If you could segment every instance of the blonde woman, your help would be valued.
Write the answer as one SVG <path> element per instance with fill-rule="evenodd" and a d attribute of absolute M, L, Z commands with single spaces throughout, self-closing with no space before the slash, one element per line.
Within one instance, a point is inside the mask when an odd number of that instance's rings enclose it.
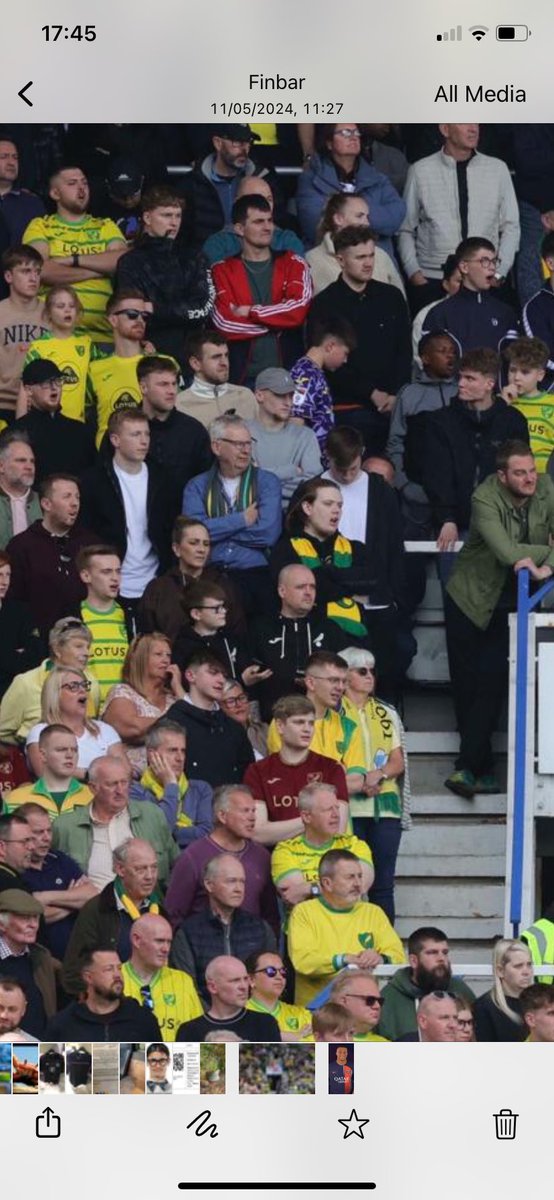
<path fill-rule="evenodd" d="M 41 693 L 45 682 L 53 668 L 60 666 L 76 668 L 85 672 L 90 686 L 87 695 L 86 716 L 93 717 L 99 713 L 100 695 L 98 682 L 86 668 L 88 661 L 92 637 L 90 631 L 78 618 L 68 617 L 57 621 L 49 633 L 49 658 L 44 660 L 39 666 L 16 676 L 2 698 L 0 706 L 0 741 L 12 743 L 24 742 L 31 728 L 41 720 Z"/>
<path fill-rule="evenodd" d="M 406 770 L 406 760 L 402 744 L 403 728 L 396 710 L 376 697 L 375 658 L 371 652 L 361 647 L 350 647 L 339 652 L 348 667 L 345 690 L 340 710 L 360 727 L 365 753 L 366 778 L 363 792 L 350 797 L 350 808 L 354 833 L 368 843 L 372 851 L 376 877 L 371 892 L 371 901 L 383 908 L 392 924 L 395 918 L 394 883 L 396 861 L 403 827 L 408 829 L 410 822 L 406 804 L 407 792 L 402 787 Z"/>
<path fill-rule="evenodd" d="M 477 999 L 474 1006 L 475 1030 L 476 1040 L 491 1042 L 524 1041 L 529 1034 L 521 1014 L 520 999 L 522 991 L 533 983 L 533 966 L 529 948 L 520 940 L 500 939 L 493 948 L 493 986 L 491 990 Z"/>
<path fill-rule="evenodd" d="M 306 253 L 306 257 L 312 276 L 316 295 L 339 277 L 341 268 L 335 253 L 333 236 L 348 226 L 359 226 L 370 227 L 370 205 L 363 195 L 344 192 L 331 194 L 327 202 L 317 229 L 317 245 Z M 395 286 L 405 295 L 405 290 L 400 274 L 391 256 L 377 244 L 372 279 Z"/>
<path fill-rule="evenodd" d="M 115 685 L 108 694 L 102 716 L 117 732 L 126 748 L 135 775 L 140 776 L 146 769 L 147 763 L 144 737 L 153 724 L 163 716 L 176 700 L 185 698 L 179 669 L 171 660 L 171 643 L 165 635 L 156 632 L 138 636 L 132 641 L 124 662 L 121 682 Z"/>
<path fill-rule="evenodd" d="M 38 750 L 38 741 L 41 731 L 49 724 L 59 723 L 70 729 L 76 736 L 78 747 L 78 766 L 75 774 L 78 779 L 84 779 L 92 759 L 111 753 L 124 754 L 118 733 L 107 723 L 93 719 L 87 715 L 87 701 L 92 684 L 83 669 L 55 666 L 49 673 L 42 689 L 41 704 L 42 720 L 31 728 L 26 740 L 28 762 L 34 774 L 40 777 L 42 765 Z"/>

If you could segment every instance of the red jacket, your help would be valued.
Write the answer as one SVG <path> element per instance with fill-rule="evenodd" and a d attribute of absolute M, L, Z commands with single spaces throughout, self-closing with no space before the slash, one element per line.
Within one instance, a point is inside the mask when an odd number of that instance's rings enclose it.
<path fill-rule="evenodd" d="M 230 340 L 242 340 L 261 336 L 269 330 L 273 332 L 296 328 L 302 325 L 306 317 L 313 292 L 311 277 L 308 265 L 300 256 L 290 251 L 273 254 L 272 305 L 252 305 L 253 299 L 247 274 L 241 256 L 233 256 L 213 265 L 212 271 L 216 294 L 213 316 L 214 325 Z M 232 310 L 232 305 L 241 306 L 251 305 L 249 318 L 237 317 Z"/>

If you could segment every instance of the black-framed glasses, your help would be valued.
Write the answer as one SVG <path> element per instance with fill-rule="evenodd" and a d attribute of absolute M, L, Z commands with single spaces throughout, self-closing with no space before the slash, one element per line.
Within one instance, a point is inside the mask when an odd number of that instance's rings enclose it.
<path fill-rule="evenodd" d="M 145 985 L 140 988 L 140 993 L 143 1007 L 153 1010 L 154 1008 L 154 1002 L 151 991 L 150 985 Z M 148 1062 L 164 1062 L 167 1060 L 159 1058 L 157 1059 L 149 1057 Z"/>
<path fill-rule="evenodd" d="M 119 315 L 125 315 L 128 319 L 133 320 L 141 319 L 142 321 L 146 322 L 149 314 L 137 309 L 129 308 L 122 308 L 114 311 L 112 315 L 116 316 Z"/>
<path fill-rule="evenodd" d="M 233 708 L 249 703 L 248 697 L 243 694 L 233 697 L 223 697 L 223 703 Z"/>
<path fill-rule="evenodd" d="M 459 1027 L 464 1028 L 469 1028 L 473 1027 L 474 1023 L 473 1017 L 463 1018 L 463 1019 L 458 1017 L 457 1020 Z"/>
<path fill-rule="evenodd" d="M 79 680 L 61 684 L 61 689 L 69 692 L 75 694 L 80 691 L 90 692 L 91 686 L 91 682 L 87 680 L 83 681 Z"/>
<path fill-rule="evenodd" d="M 354 998 L 360 1000 L 368 1007 L 374 1007 L 378 1006 L 380 1009 L 384 1004 L 384 998 L 372 995 L 365 995 L 353 993 L 346 993 L 345 995 L 350 998 Z"/>
<path fill-rule="evenodd" d="M 269 978 L 274 978 L 279 975 L 286 977 L 288 972 L 285 966 L 280 967 L 266 966 L 266 967 L 254 970 L 253 974 L 264 973 Z"/>

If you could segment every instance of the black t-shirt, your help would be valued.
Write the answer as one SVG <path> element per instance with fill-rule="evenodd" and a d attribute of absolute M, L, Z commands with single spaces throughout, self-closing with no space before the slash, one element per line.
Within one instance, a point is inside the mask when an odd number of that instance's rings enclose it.
<path fill-rule="evenodd" d="M 242 1009 L 234 1017 L 218 1019 L 205 1015 L 180 1025 L 176 1035 L 176 1041 L 203 1042 L 208 1033 L 218 1030 L 229 1030 L 245 1041 L 260 1042 L 276 1042 L 281 1041 L 281 1034 L 276 1020 L 270 1015 Z"/>
<path fill-rule="evenodd" d="M 67 1067 L 69 1079 L 73 1087 L 81 1086 L 87 1083 L 91 1073 L 92 1063 L 92 1057 L 89 1051 L 81 1047 L 67 1052 Z"/>
<path fill-rule="evenodd" d="M 58 1084 L 61 1076 L 64 1070 L 64 1058 L 60 1053 L 51 1049 L 40 1057 L 40 1075 L 44 1082 L 54 1084 Z"/>
<path fill-rule="evenodd" d="M 24 881 L 20 873 L 4 864 L 0 865 L 0 892 L 10 889 L 22 890 L 30 894 L 31 889 Z"/>

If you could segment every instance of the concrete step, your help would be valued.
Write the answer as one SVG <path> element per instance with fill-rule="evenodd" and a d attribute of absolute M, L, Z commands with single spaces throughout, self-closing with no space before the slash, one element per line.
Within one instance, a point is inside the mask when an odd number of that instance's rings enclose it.
<path fill-rule="evenodd" d="M 441 791 L 413 791 L 411 799 L 411 811 L 414 818 L 425 818 L 434 819 L 446 817 L 462 817 L 470 824 L 477 818 L 505 818 L 507 807 L 507 798 L 505 794 L 500 794 L 492 796 L 476 796 L 471 800 L 466 800 L 445 789 Z"/>
<path fill-rule="evenodd" d="M 457 942 L 470 943 L 472 948 L 468 961 L 477 953 L 477 946 L 481 946 L 484 955 L 480 958 L 476 957 L 475 961 L 490 961 L 493 940 L 503 935 L 503 915 L 493 915 L 486 917 L 436 916 L 420 912 L 404 917 L 399 910 L 395 923 L 395 928 L 401 938 L 405 941 L 413 931 L 421 926 L 435 925 L 446 933 L 451 949 L 451 956 L 454 960 Z"/>
<path fill-rule="evenodd" d="M 421 882 L 418 878 L 406 877 L 397 879 L 395 889 L 397 914 L 411 918 L 413 928 L 417 913 L 422 919 L 421 923 L 431 923 L 430 918 L 442 913 L 442 920 L 476 920 L 496 918 L 502 923 L 504 907 L 504 883 L 490 878 L 486 882 L 470 878 L 453 878 L 445 880 L 443 876 L 434 881 Z"/>
<path fill-rule="evenodd" d="M 454 794 L 444 787 L 444 782 L 454 770 L 454 761 L 457 751 L 456 747 L 450 752 L 444 748 L 444 741 L 433 752 L 431 743 L 428 739 L 425 753 L 410 752 L 408 739 L 409 770 L 411 787 L 413 792 Z M 497 769 L 500 786 L 506 788 L 506 760 L 504 756 L 499 756 L 497 763 Z M 463 804 L 470 805 L 476 802 L 463 800 Z M 441 739 L 446 735 L 431 735 Z"/>
<path fill-rule="evenodd" d="M 445 859 L 445 867 L 448 860 L 458 856 L 464 856 L 477 859 L 487 856 L 502 856 L 505 851 L 505 826 L 495 820 L 487 822 L 483 825 L 460 821 L 453 818 L 450 822 L 416 823 L 412 829 L 403 833 L 400 849 L 399 859 L 408 856 L 424 855 L 428 858 Z M 445 874 L 451 873 L 445 870 Z"/>

